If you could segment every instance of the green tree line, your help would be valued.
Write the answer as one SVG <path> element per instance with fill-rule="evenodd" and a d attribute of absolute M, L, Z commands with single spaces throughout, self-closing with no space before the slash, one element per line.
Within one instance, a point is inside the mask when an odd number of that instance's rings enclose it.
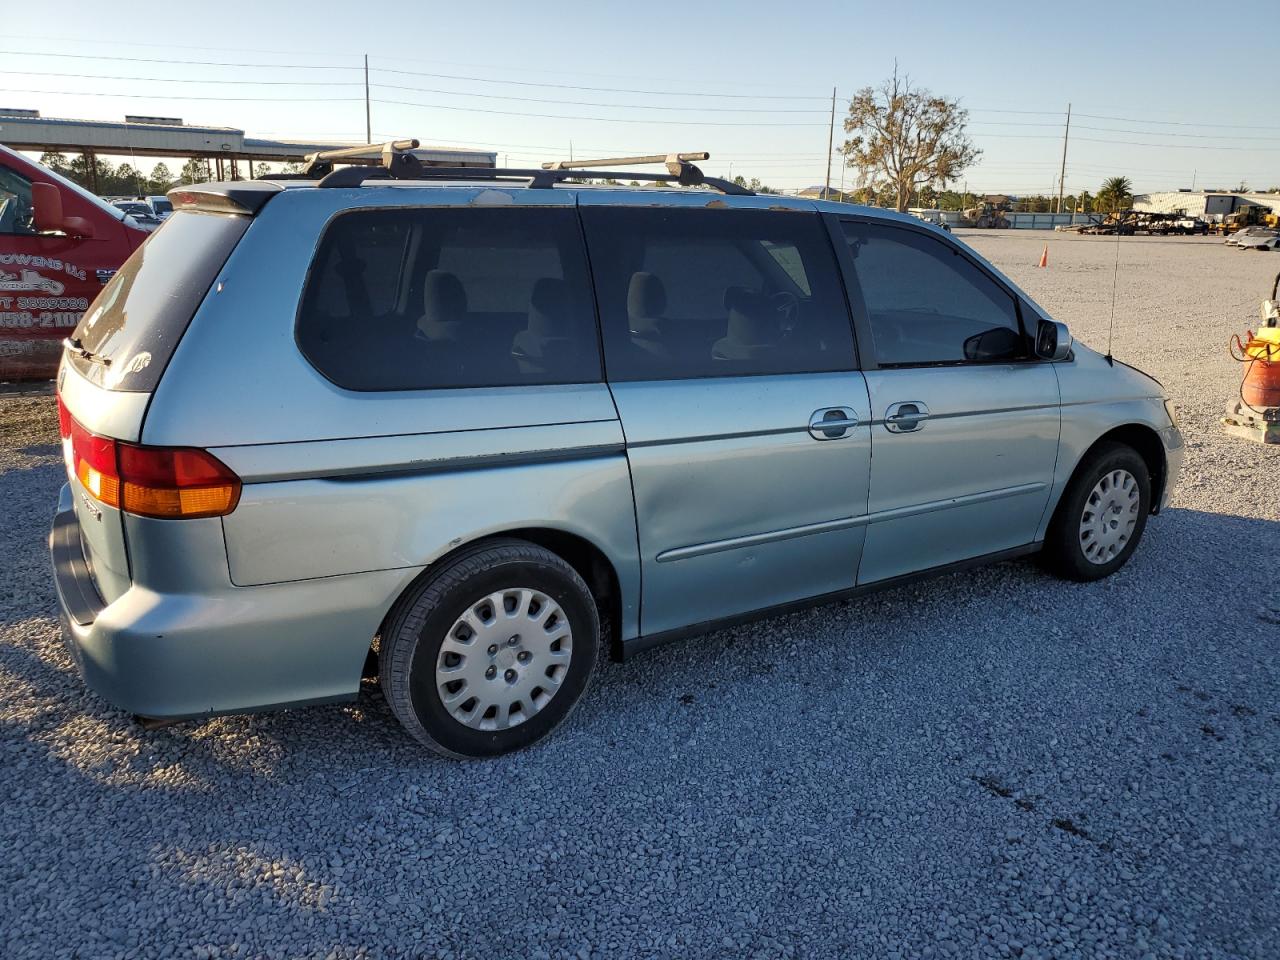
<path fill-rule="evenodd" d="M 95 156 L 93 170 L 96 174 L 96 191 L 101 196 L 142 196 L 163 194 L 175 186 L 207 182 L 215 179 L 215 172 L 208 160 L 197 158 L 188 158 L 176 176 L 164 161 L 155 163 L 149 174 L 128 161 L 116 165 Z M 83 154 L 76 154 L 69 158 L 61 152 L 47 151 L 40 157 L 40 163 L 87 189 L 94 189 L 89 158 Z M 275 168 L 294 173 L 301 168 L 299 163 L 275 165 L 260 162 L 255 164 L 255 174 L 261 174 Z"/>
<path fill-rule="evenodd" d="M 160 195 L 179 183 L 192 183 L 197 179 L 186 179 L 188 173 L 194 177 L 196 161 L 189 161 L 177 178 L 165 162 L 157 162 L 148 173 L 127 161 L 116 165 L 100 158 L 77 154 L 69 158 L 61 152 L 46 151 L 40 158 L 40 163 L 87 189 L 92 189 L 94 185 L 91 173 L 96 173 L 96 191 L 102 195 Z M 207 179 L 203 174 L 203 164 L 201 162 L 199 180 Z"/>

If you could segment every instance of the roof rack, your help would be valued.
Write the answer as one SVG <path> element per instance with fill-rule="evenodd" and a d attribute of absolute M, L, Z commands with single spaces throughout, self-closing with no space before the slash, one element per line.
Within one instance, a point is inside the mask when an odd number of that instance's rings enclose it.
<path fill-rule="evenodd" d="M 708 153 L 686 153 L 581 161 L 556 161 L 543 164 L 541 169 L 431 166 L 423 163 L 411 152 L 420 145 L 415 138 L 374 145 L 365 145 L 319 152 L 308 155 L 301 174 L 269 174 L 261 179 L 299 179 L 318 180 L 317 187 L 329 188 L 358 186 L 369 180 L 427 180 L 524 181 L 527 187 L 543 189 L 582 176 L 581 169 L 615 165 L 663 163 L 668 172 L 656 173 L 611 170 L 590 173 L 591 178 L 626 179 L 651 182 L 675 181 L 682 186 L 707 186 L 729 195 L 752 195 L 752 191 L 732 182 L 706 175 L 690 161 L 710 158 Z M 335 169 L 335 162 L 350 165 Z"/>
<path fill-rule="evenodd" d="M 384 142 L 380 145 L 363 145 L 316 152 L 306 156 L 303 167 L 303 174 L 323 175 L 332 172 L 335 160 L 351 164 L 370 164 L 390 167 L 397 156 L 406 156 L 406 152 L 417 148 L 421 144 L 417 138 Z"/>
<path fill-rule="evenodd" d="M 575 161 L 574 160 L 545 162 L 541 165 L 543 169 L 550 170 L 576 169 L 615 166 L 643 165 L 660 163 L 665 164 L 670 174 L 677 177 L 688 165 L 690 161 L 708 160 L 711 155 L 706 151 L 691 153 L 675 153 L 671 154 Z"/>

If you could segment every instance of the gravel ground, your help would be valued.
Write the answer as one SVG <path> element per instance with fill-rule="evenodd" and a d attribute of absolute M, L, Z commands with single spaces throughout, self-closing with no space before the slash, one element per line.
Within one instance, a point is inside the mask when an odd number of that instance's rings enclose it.
<path fill-rule="evenodd" d="M 570 723 L 546 745 L 494 762 L 461 764 L 433 759 L 402 735 L 374 687 L 354 705 L 233 718 L 146 733 L 83 689 L 60 645 L 43 543 L 61 470 L 50 398 L 0 395 L 0 536 L 6 561 L 0 588 L 0 953 L 5 957 L 972 957 L 1275 957 L 1280 943 L 1280 494 L 1280 451 L 1225 437 L 1216 421 L 1241 372 L 1225 355 L 1226 336 L 1251 324 L 1280 256 L 1237 253 L 1213 241 L 1121 241 L 1115 353 L 1160 377 L 1181 408 L 1190 456 L 1173 508 L 1152 521 L 1136 558 L 1114 578 L 1090 586 L 1056 582 L 1021 561 L 719 633 L 609 667 Z M 1093 346 L 1106 344 L 1115 240 L 984 232 L 966 237 Z M 1033 267 L 1048 241 L 1050 268 Z"/>

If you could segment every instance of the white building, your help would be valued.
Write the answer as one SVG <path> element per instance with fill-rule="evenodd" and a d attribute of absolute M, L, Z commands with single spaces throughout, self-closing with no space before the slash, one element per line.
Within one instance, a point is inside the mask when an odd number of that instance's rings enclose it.
<path fill-rule="evenodd" d="M 1133 209 L 1144 212 L 1171 213 L 1182 213 L 1212 221 L 1219 221 L 1225 216 L 1248 206 L 1262 206 L 1280 214 L 1280 194 L 1270 193 L 1177 190 L 1133 196 Z"/>

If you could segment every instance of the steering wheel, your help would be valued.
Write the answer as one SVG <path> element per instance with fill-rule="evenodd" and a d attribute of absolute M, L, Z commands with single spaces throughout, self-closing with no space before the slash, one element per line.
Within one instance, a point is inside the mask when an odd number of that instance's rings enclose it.
<path fill-rule="evenodd" d="M 769 296 L 769 302 L 779 316 L 779 326 L 783 333 L 789 333 L 793 331 L 798 321 L 800 304 L 799 298 L 787 291 L 781 291 Z"/>

